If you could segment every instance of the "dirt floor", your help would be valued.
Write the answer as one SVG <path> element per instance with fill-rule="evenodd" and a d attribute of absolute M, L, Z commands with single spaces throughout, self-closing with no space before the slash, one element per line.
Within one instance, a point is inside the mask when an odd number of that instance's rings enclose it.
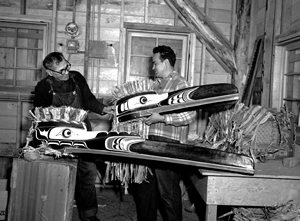
<path fill-rule="evenodd" d="M 120 186 L 106 185 L 105 187 L 97 185 L 97 191 L 99 211 L 97 215 L 101 221 L 137 221 L 135 206 L 132 195 L 130 193 L 125 195 L 124 193 L 124 189 L 119 187 Z M 200 219 L 197 213 L 187 212 L 184 208 L 190 208 L 191 204 L 190 200 L 186 200 L 184 196 L 183 199 L 183 221 L 199 221 Z M 80 221 L 78 216 L 78 212 L 76 206 L 74 206 L 73 217 L 72 221 Z M 157 221 L 163 221 L 159 213 L 158 213 Z"/>

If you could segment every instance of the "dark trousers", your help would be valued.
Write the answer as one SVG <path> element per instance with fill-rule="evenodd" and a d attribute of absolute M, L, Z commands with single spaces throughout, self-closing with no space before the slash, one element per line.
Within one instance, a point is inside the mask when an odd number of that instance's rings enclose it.
<path fill-rule="evenodd" d="M 159 207 L 164 221 L 182 221 L 182 204 L 181 191 L 179 183 L 181 178 L 179 171 L 169 168 L 163 167 L 161 168 L 156 168 L 152 169 L 153 175 L 148 174 L 147 180 L 140 184 L 132 184 L 132 191 L 133 195 L 136 205 L 137 215 L 138 221 L 156 221 L 157 217 L 157 211 Z M 152 136 L 148 139 L 163 141 L 170 141 L 169 139 L 158 137 L 154 137 Z"/>
<path fill-rule="evenodd" d="M 79 159 L 78 161 L 77 170 L 77 174 L 75 192 L 75 196 L 76 202 L 80 217 L 83 218 L 94 216 L 96 216 L 96 215 L 98 211 L 98 207 L 96 191 L 95 184 L 97 174 L 97 170 L 95 162 L 91 161 L 88 161 L 84 159 Z"/>

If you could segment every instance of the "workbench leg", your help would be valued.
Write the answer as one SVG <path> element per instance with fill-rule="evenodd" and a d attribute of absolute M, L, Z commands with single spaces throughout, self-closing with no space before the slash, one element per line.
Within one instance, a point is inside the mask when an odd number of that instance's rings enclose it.
<path fill-rule="evenodd" d="M 206 205 L 206 211 L 205 220 L 208 221 L 216 221 L 217 219 L 217 205 Z"/>

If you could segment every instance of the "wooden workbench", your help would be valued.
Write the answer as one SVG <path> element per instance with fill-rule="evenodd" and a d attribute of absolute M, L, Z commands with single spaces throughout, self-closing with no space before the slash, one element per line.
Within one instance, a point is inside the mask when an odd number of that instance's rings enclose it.
<path fill-rule="evenodd" d="M 285 204 L 290 200 L 295 199 L 300 197 L 300 168 L 298 167 L 290 168 L 282 166 L 282 160 L 270 160 L 265 163 L 256 163 L 255 174 L 254 176 L 248 175 L 203 169 L 199 169 L 199 174 L 193 174 L 190 178 L 202 198 L 206 204 L 206 221 L 217 221 L 217 206 L 222 205 L 239 207 L 240 206 L 250 206 L 256 207 L 275 206 Z"/>

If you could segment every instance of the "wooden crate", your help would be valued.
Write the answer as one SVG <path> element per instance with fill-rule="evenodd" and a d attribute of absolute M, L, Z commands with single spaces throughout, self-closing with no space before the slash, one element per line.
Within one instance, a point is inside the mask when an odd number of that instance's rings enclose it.
<path fill-rule="evenodd" d="M 29 162 L 22 159 L 14 159 L 13 164 L 10 187 L 10 193 L 8 209 L 8 220 L 12 221 L 27 220 L 33 221 L 48 220 L 71 221 L 72 217 L 77 165 L 77 163 L 73 161 L 59 160 L 40 160 Z"/>

